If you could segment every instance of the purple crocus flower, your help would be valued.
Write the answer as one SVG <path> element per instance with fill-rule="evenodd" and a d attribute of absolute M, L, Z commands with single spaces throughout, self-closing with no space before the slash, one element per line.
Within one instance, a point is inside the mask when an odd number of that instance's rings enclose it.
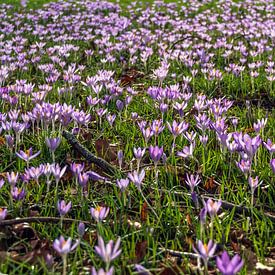
<path fill-rule="evenodd" d="M 206 203 L 205 202 L 205 206 L 211 218 L 213 218 L 217 213 L 222 204 L 221 200 L 217 201 L 213 201 L 212 199 L 208 199 Z"/>
<path fill-rule="evenodd" d="M 248 172 L 249 172 L 251 168 L 251 161 L 249 160 L 240 159 L 242 160 L 240 162 L 236 162 L 237 165 L 240 170 L 241 170 L 246 176 Z"/>
<path fill-rule="evenodd" d="M 125 179 L 117 179 L 117 185 L 123 193 L 124 190 L 125 192 L 125 190 L 129 184 L 129 179 L 127 178 Z"/>
<path fill-rule="evenodd" d="M 72 205 L 71 200 L 67 205 L 66 203 L 63 199 L 62 201 L 58 201 L 57 206 L 58 211 L 61 216 L 65 216 L 69 211 L 70 210 Z"/>
<path fill-rule="evenodd" d="M 275 159 L 271 159 L 270 164 L 271 167 L 273 171 L 274 174 L 275 172 Z"/>
<path fill-rule="evenodd" d="M 18 201 L 24 199 L 24 198 L 26 194 L 25 190 L 23 189 L 18 189 L 17 187 L 13 187 L 11 191 L 11 194 L 13 199 Z"/>
<path fill-rule="evenodd" d="M 112 267 L 108 270 L 106 270 L 106 271 L 102 268 L 97 271 L 96 270 L 93 266 L 92 268 L 91 273 L 91 275 L 113 275 L 114 273 L 114 267 Z"/>
<path fill-rule="evenodd" d="M 200 212 L 199 217 L 201 225 L 205 224 L 206 220 L 207 211 L 206 207 L 203 207 Z"/>
<path fill-rule="evenodd" d="M 5 219 L 7 215 L 7 209 L 5 208 L 0 208 L 0 221 Z"/>
<path fill-rule="evenodd" d="M 200 257 L 205 261 L 206 261 L 214 255 L 216 248 L 217 245 L 211 240 L 209 240 L 208 244 L 203 244 L 201 240 L 200 239 L 197 243 L 197 248 L 193 247 L 194 250 L 198 255 Z"/>
<path fill-rule="evenodd" d="M 60 144 L 61 140 L 62 139 L 58 137 L 56 138 L 46 138 L 46 144 L 50 151 L 53 152 L 57 149 Z"/>
<path fill-rule="evenodd" d="M 80 164 L 76 163 L 73 162 L 70 166 L 70 168 L 74 175 L 77 175 L 82 172 L 84 168 L 84 164 Z"/>
<path fill-rule="evenodd" d="M 7 172 L 6 175 L 7 175 L 7 179 L 9 183 L 11 186 L 15 186 L 18 180 L 19 174 L 12 171 L 11 173 Z"/>
<path fill-rule="evenodd" d="M 119 237 L 115 244 L 113 240 L 109 241 L 105 247 L 105 244 L 102 237 L 100 235 L 98 238 L 98 244 L 95 248 L 95 251 L 107 265 L 109 265 L 111 261 L 112 261 L 118 257 L 121 253 L 121 249 L 119 249 L 121 239 Z"/>
<path fill-rule="evenodd" d="M 108 207 L 104 207 L 98 206 L 95 208 L 91 207 L 90 210 L 90 211 L 92 218 L 93 218 L 98 222 L 100 222 L 106 218 L 109 212 L 109 208 Z"/>
<path fill-rule="evenodd" d="M 189 124 L 184 122 L 185 121 L 183 121 L 179 123 L 178 123 L 174 120 L 171 126 L 169 122 L 167 122 L 167 126 L 169 130 L 172 134 L 175 138 L 176 137 L 188 129 Z"/>
<path fill-rule="evenodd" d="M 54 176 L 57 183 L 58 183 L 61 178 L 64 174 L 67 168 L 67 166 L 65 166 L 61 169 L 59 165 L 60 164 L 56 164 L 54 165 L 53 163 L 52 168 L 52 173 Z"/>
<path fill-rule="evenodd" d="M 146 148 L 143 149 L 139 147 L 140 148 L 135 148 L 133 149 L 134 155 L 136 159 L 141 160 L 145 153 L 146 149 Z"/>
<path fill-rule="evenodd" d="M 186 182 L 187 186 L 188 184 L 191 190 L 191 192 L 193 192 L 195 187 L 202 181 L 199 179 L 199 175 L 196 176 L 196 178 L 193 174 L 189 176 L 187 173 L 186 178 L 187 178 L 185 182 Z"/>
<path fill-rule="evenodd" d="M 78 226 L 78 233 L 82 238 L 84 236 L 85 232 L 85 224 L 82 222 L 80 222 Z"/>
<path fill-rule="evenodd" d="M 120 170 L 122 168 L 123 156 L 123 151 L 121 150 L 119 150 L 117 154 L 117 156 L 119 164 Z"/>
<path fill-rule="evenodd" d="M 130 181 L 134 183 L 139 190 L 141 190 L 141 185 L 143 180 L 145 176 L 145 172 L 143 168 L 139 174 L 137 170 L 136 172 L 136 170 L 131 173 L 128 173 L 128 177 L 130 180 Z"/>
<path fill-rule="evenodd" d="M 255 189 L 262 183 L 260 181 L 259 183 L 258 176 L 254 177 L 256 178 L 252 178 L 251 175 L 248 179 L 248 182 L 251 188 L 252 193 L 254 193 Z"/>
<path fill-rule="evenodd" d="M 74 245 L 72 245 L 72 241 L 71 238 L 68 238 L 67 242 L 62 235 L 60 238 L 55 240 L 53 244 L 53 248 L 57 251 L 59 255 L 63 257 L 67 255 L 68 253 L 72 251 L 78 246 L 79 242 L 80 241 L 76 241 Z"/>
<path fill-rule="evenodd" d="M 29 149 L 25 152 L 21 150 L 18 152 L 20 153 L 16 152 L 16 154 L 17 156 L 22 159 L 28 163 L 28 162 L 36 157 L 40 154 L 40 151 L 36 152 L 38 153 L 33 154 L 33 149 L 31 148 Z"/>
<path fill-rule="evenodd" d="M 99 180 L 105 181 L 106 179 L 106 177 L 104 177 L 93 171 L 87 171 L 86 174 L 88 174 L 91 180 L 96 181 L 101 181 Z"/>
<path fill-rule="evenodd" d="M 89 179 L 90 178 L 89 174 L 84 172 L 85 173 L 80 173 L 77 175 L 78 183 L 79 183 L 81 187 L 85 187 L 86 186 Z"/>
<path fill-rule="evenodd" d="M 157 164 L 161 158 L 163 154 L 163 147 L 153 146 L 151 145 L 149 148 L 149 152 L 151 159 L 155 162 L 153 163 Z"/>
<path fill-rule="evenodd" d="M 193 155 L 194 148 L 194 144 L 192 143 L 191 142 L 190 146 L 185 146 L 182 151 L 177 152 L 177 155 L 184 158 L 192 157 Z"/>
<path fill-rule="evenodd" d="M 223 275 L 234 275 L 238 273 L 241 269 L 244 263 L 244 262 L 238 254 L 237 254 L 231 259 L 226 251 L 224 251 L 221 256 L 216 258 L 216 263 L 219 270 Z"/>
<path fill-rule="evenodd" d="M 263 142 L 264 145 L 270 153 L 274 153 L 275 151 L 275 142 L 274 145 L 270 139 L 268 139 L 267 142 Z"/>

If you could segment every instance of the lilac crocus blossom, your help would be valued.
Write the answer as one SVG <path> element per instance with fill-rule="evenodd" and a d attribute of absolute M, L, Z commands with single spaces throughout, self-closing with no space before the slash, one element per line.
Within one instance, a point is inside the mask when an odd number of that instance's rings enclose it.
<path fill-rule="evenodd" d="M 163 154 L 163 147 L 153 146 L 151 145 L 149 148 L 149 153 L 151 158 L 154 162 L 156 164 L 159 162 Z"/>
<path fill-rule="evenodd" d="M 212 199 L 208 199 L 206 203 L 205 202 L 205 206 L 207 210 L 207 211 L 211 218 L 212 218 L 216 215 L 220 208 L 222 204 L 221 200 L 217 201 L 213 201 Z"/>
<path fill-rule="evenodd" d="M 270 164 L 271 168 L 274 174 L 275 172 L 275 159 L 271 159 Z"/>
<path fill-rule="evenodd" d="M 11 191 L 12 198 L 15 200 L 20 201 L 18 200 L 23 200 L 26 194 L 25 190 L 24 189 L 20 189 L 16 187 L 13 187 Z"/>
<path fill-rule="evenodd" d="M 40 154 L 40 151 L 36 152 L 38 153 L 33 154 L 33 149 L 31 148 L 29 149 L 25 152 L 21 150 L 18 152 L 20 153 L 16 152 L 16 154 L 17 156 L 22 159 L 28 163 L 28 162 L 36 157 Z"/>
<path fill-rule="evenodd" d="M 112 240 L 107 243 L 107 245 L 106 246 L 103 239 L 100 235 L 98 238 L 98 244 L 95 248 L 95 252 L 99 255 L 104 262 L 108 265 L 121 254 L 121 249 L 119 249 L 121 239 L 119 237 L 115 244 L 113 240 Z"/>
<path fill-rule="evenodd" d="M 72 245 L 72 241 L 71 238 L 68 238 L 67 242 L 62 235 L 59 239 L 55 239 L 54 244 L 53 242 L 53 247 L 61 257 L 65 256 L 70 252 L 72 251 L 78 246 L 79 242 L 80 241 L 76 241 L 74 245 Z"/>
<path fill-rule="evenodd" d="M 50 151 L 53 152 L 57 149 L 61 142 L 61 138 L 57 137 L 58 138 L 46 138 L 46 144 Z"/>
<path fill-rule="evenodd" d="M 184 158 L 192 157 L 193 155 L 194 148 L 194 144 L 192 143 L 189 145 L 191 146 L 187 146 L 183 147 L 182 151 L 177 152 L 177 155 Z"/>
<path fill-rule="evenodd" d="M 61 216 L 65 216 L 70 210 L 72 205 L 71 200 L 67 205 L 66 203 L 63 199 L 62 201 L 58 201 L 57 206 L 58 211 Z"/>
<path fill-rule="evenodd" d="M 136 172 L 136 170 L 131 173 L 128 173 L 128 177 L 130 180 L 130 181 L 134 183 L 139 190 L 141 190 L 141 185 L 143 180 L 145 176 L 145 171 L 143 168 L 139 174 L 137 170 Z"/>
<path fill-rule="evenodd" d="M 114 273 L 114 267 L 112 267 L 108 270 L 105 271 L 103 268 L 100 268 L 98 271 L 93 267 L 92 266 L 91 275 L 113 275 Z"/>
<path fill-rule="evenodd" d="M 91 207 L 90 210 L 90 211 L 92 218 L 93 218 L 98 222 L 100 222 L 106 218 L 109 212 L 109 208 L 108 207 L 104 207 L 98 206 L 95 208 Z"/>
<path fill-rule="evenodd" d="M 208 261 L 209 258 L 213 257 L 215 252 L 216 248 L 217 245 L 211 240 L 209 240 L 208 244 L 203 244 L 201 240 L 200 239 L 197 243 L 197 248 L 193 247 L 194 250 L 198 255 L 200 257 L 205 261 Z"/>
<path fill-rule="evenodd" d="M 187 186 L 188 184 L 191 190 L 191 192 L 194 192 L 194 188 L 202 181 L 199 179 L 199 175 L 196 175 L 196 177 L 192 174 L 189 176 L 187 173 L 186 178 L 187 178 L 185 182 L 186 182 Z"/>
<path fill-rule="evenodd" d="M 19 174 L 12 171 L 12 172 L 9 173 L 9 172 L 6 173 L 8 182 L 11 186 L 15 186 L 18 180 L 19 176 Z"/>
<path fill-rule="evenodd" d="M 117 179 L 117 185 L 123 193 L 124 190 L 125 192 L 125 190 L 129 184 L 129 179 L 127 178 L 125 179 Z"/>
<path fill-rule="evenodd" d="M 224 251 L 221 256 L 216 258 L 216 263 L 217 267 L 219 270 L 223 275 L 234 275 L 238 273 L 241 269 L 244 263 L 244 262 L 238 254 L 237 254 L 231 259 L 226 251 Z"/>

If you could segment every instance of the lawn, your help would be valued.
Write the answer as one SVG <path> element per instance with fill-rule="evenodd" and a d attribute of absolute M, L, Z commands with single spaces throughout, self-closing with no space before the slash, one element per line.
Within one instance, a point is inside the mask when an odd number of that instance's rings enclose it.
<path fill-rule="evenodd" d="M 266 0 L 246 1 L 187 1 L 109 2 L 81 0 L 75 1 L 29 1 L 25 7 L 20 1 L 2 0 L 0 6 L 0 212 L 0 274 L 156 274 L 273 274 L 275 270 L 274 237 L 275 111 L 274 19 L 275 3 Z"/>

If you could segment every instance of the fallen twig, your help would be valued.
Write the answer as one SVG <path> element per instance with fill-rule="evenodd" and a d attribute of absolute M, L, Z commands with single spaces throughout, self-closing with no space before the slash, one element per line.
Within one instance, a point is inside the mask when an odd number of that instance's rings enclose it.
<path fill-rule="evenodd" d="M 173 256 L 181 257 L 184 256 L 188 256 L 193 258 L 197 258 L 198 256 L 197 254 L 188 252 L 177 251 L 169 249 L 162 248 L 158 248 L 159 251 L 166 252 L 172 255 Z"/>
<path fill-rule="evenodd" d="M 95 164 L 99 167 L 110 176 L 115 176 L 117 173 L 117 169 L 113 166 L 103 159 L 92 154 L 89 150 L 79 143 L 75 136 L 67 131 L 63 131 L 62 135 L 74 149 L 80 153 L 87 161 Z"/>
<path fill-rule="evenodd" d="M 0 221 L 0 226 L 5 226 L 18 224 L 23 223 L 30 223 L 49 222 L 60 222 L 61 220 L 61 218 L 57 217 L 23 217 L 25 218 L 20 218 L 5 220 Z M 86 221 L 78 220 L 70 218 L 63 218 L 62 221 L 64 223 L 75 223 L 73 222 L 81 223 L 81 222 L 87 225 L 94 225 L 90 223 L 92 222 Z"/>

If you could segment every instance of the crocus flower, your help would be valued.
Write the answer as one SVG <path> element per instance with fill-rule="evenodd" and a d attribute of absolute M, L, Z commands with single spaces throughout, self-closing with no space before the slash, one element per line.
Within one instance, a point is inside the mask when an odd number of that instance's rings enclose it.
<path fill-rule="evenodd" d="M 5 208 L 0 208 L 0 221 L 5 219 L 7 215 L 7 209 Z"/>
<path fill-rule="evenodd" d="M 143 149 L 139 147 L 140 148 L 134 148 L 133 150 L 135 158 L 139 160 L 143 158 L 142 157 L 144 156 L 146 150 L 145 148 Z"/>
<path fill-rule="evenodd" d="M 53 152 L 55 151 L 60 144 L 61 140 L 62 139 L 58 137 L 56 138 L 46 138 L 46 144 L 50 151 Z"/>
<path fill-rule="evenodd" d="M 216 263 L 219 270 L 223 275 L 234 275 L 238 273 L 241 269 L 244 263 L 244 262 L 238 254 L 237 254 L 231 259 L 226 251 L 224 251 L 221 256 L 216 258 Z"/>
<path fill-rule="evenodd" d="M 91 180 L 96 181 L 101 181 L 99 180 L 105 181 L 106 179 L 106 178 L 93 171 L 87 171 L 86 174 L 88 174 Z"/>
<path fill-rule="evenodd" d="M 216 215 L 219 210 L 219 209 L 221 206 L 222 202 L 220 200 L 218 201 L 213 201 L 212 199 L 208 199 L 206 203 L 205 204 L 206 209 L 212 219 L 215 215 Z"/>
<path fill-rule="evenodd" d="M 240 159 L 242 160 L 240 162 L 236 162 L 237 165 L 240 170 L 241 170 L 246 176 L 248 172 L 249 172 L 251 168 L 251 161 L 249 160 Z"/>
<path fill-rule="evenodd" d="M 78 226 L 78 233 L 82 238 L 85 233 L 85 224 L 82 222 L 80 222 Z"/>
<path fill-rule="evenodd" d="M 62 201 L 58 201 L 57 206 L 58 211 L 61 216 L 65 216 L 69 211 L 70 210 L 72 205 L 71 202 L 71 200 L 67 205 L 66 203 L 63 199 Z"/>
<path fill-rule="evenodd" d="M 96 270 L 93 266 L 91 272 L 91 275 L 113 275 L 114 271 L 114 267 L 112 267 L 108 270 L 104 271 L 106 270 L 102 269 L 102 268 L 97 271 Z"/>
<path fill-rule="evenodd" d="M 119 164 L 120 170 L 122 168 L 123 156 L 123 151 L 121 150 L 119 150 L 117 154 L 117 156 Z"/>
<path fill-rule="evenodd" d="M 6 175 L 7 175 L 7 179 L 9 183 L 11 186 L 15 186 L 18 180 L 19 174 L 12 171 L 11 173 L 7 172 Z"/>
<path fill-rule="evenodd" d="M 77 177 L 78 181 L 78 183 L 79 183 L 81 187 L 85 187 L 86 186 L 88 181 L 90 177 L 89 174 L 84 172 L 85 173 L 79 173 Z"/>
<path fill-rule="evenodd" d="M 74 175 L 77 175 L 82 172 L 84 168 L 84 164 L 80 164 L 76 163 L 73 162 L 70 166 L 70 168 Z"/>
<path fill-rule="evenodd" d="M 194 251 L 198 254 L 198 256 L 202 258 L 202 259 L 207 261 L 209 258 L 213 257 L 214 254 L 216 249 L 216 244 L 211 240 L 209 240 L 208 244 L 203 244 L 201 240 L 199 240 L 197 244 L 197 248 L 193 247 Z"/>
<path fill-rule="evenodd" d="M 187 186 L 188 184 L 191 190 L 191 192 L 193 192 L 195 187 L 202 181 L 199 179 L 199 175 L 196 176 L 196 178 L 193 174 L 189 176 L 187 173 L 186 178 L 187 178 L 185 182 L 186 182 Z"/>
<path fill-rule="evenodd" d="M 121 239 L 119 237 L 115 244 L 113 240 L 109 241 L 105 247 L 105 244 L 102 237 L 100 235 L 98 238 L 98 246 L 95 247 L 95 251 L 107 265 L 121 254 L 121 249 L 119 249 Z"/>
<path fill-rule="evenodd" d="M 98 222 L 99 222 L 105 219 L 107 216 L 109 212 L 109 208 L 108 207 L 104 207 L 98 206 L 95 208 L 91 207 L 90 210 L 91 216 Z"/>
<path fill-rule="evenodd" d="M 12 198 L 15 200 L 19 200 L 17 201 L 24 199 L 24 198 L 26 194 L 25 190 L 23 189 L 18 189 L 17 187 L 13 187 L 11 191 Z"/>
<path fill-rule="evenodd" d="M 58 183 L 61 178 L 64 174 L 66 170 L 67 166 L 65 166 L 61 169 L 59 165 L 60 164 L 54 164 L 56 165 L 52 165 L 52 173 L 54 176 L 57 183 Z"/>
<path fill-rule="evenodd" d="M 203 207 L 200 212 L 199 216 L 200 222 L 201 225 L 205 224 L 206 220 L 207 210 L 205 207 Z"/>
<path fill-rule="evenodd" d="M 149 148 L 149 152 L 151 159 L 155 162 L 153 163 L 157 164 L 161 158 L 163 154 L 163 147 L 153 146 L 151 145 Z"/>
<path fill-rule="evenodd" d="M 194 146 L 192 142 L 190 145 L 191 146 L 185 146 L 182 151 L 177 152 L 177 155 L 184 158 L 192 157 L 193 156 Z"/>
<path fill-rule="evenodd" d="M 141 185 L 143 180 L 145 176 L 145 172 L 143 168 L 139 174 L 136 170 L 131 173 L 128 173 L 128 177 L 132 183 L 133 182 L 136 185 L 139 190 L 141 189 Z"/>
<path fill-rule="evenodd" d="M 273 171 L 274 174 L 275 172 L 275 159 L 271 159 L 270 164 L 271 167 Z"/>
<path fill-rule="evenodd" d="M 143 275 L 150 275 L 151 273 L 145 268 L 141 265 L 139 264 L 135 264 L 135 268 L 138 273 L 138 274 Z"/>
<path fill-rule="evenodd" d="M 167 126 L 169 130 L 172 134 L 175 138 L 176 137 L 182 133 L 183 132 L 187 130 L 189 125 L 190 124 L 186 123 L 183 121 L 179 123 L 178 124 L 175 120 L 171 123 L 173 124 L 171 126 L 169 122 L 167 122 Z"/>
<path fill-rule="evenodd" d="M 262 183 L 260 182 L 259 184 L 258 176 L 254 177 L 256 178 L 249 177 L 248 180 L 249 184 L 251 188 L 252 193 L 254 193 L 255 189 Z"/>
<path fill-rule="evenodd" d="M 127 178 L 125 179 L 117 179 L 117 185 L 123 193 L 124 190 L 125 192 L 125 190 L 129 184 L 129 179 Z"/>
<path fill-rule="evenodd" d="M 270 153 L 274 153 L 275 151 L 275 142 L 274 145 L 270 139 L 268 139 L 267 142 L 263 142 L 264 145 Z"/>
<path fill-rule="evenodd" d="M 16 152 L 16 154 L 17 156 L 22 159 L 28 163 L 28 162 L 36 157 L 40 154 L 40 151 L 36 152 L 38 153 L 33 154 L 33 151 L 31 147 L 30 149 L 29 149 L 25 152 L 21 150 L 18 152 L 20 153 Z"/>
<path fill-rule="evenodd" d="M 60 238 L 55 240 L 53 244 L 53 248 L 57 251 L 60 256 L 65 256 L 70 252 L 72 251 L 78 246 L 79 242 L 78 240 L 72 247 L 72 242 L 71 238 L 68 238 L 67 242 L 62 235 Z"/>

